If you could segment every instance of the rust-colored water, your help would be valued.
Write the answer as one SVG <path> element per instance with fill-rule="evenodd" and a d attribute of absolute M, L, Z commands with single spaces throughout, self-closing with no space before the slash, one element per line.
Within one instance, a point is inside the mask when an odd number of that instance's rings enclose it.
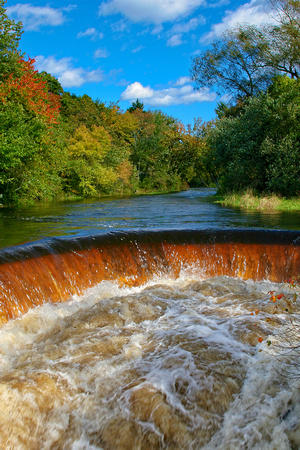
<path fill-rule="evenodd" d="M 224 449 L 295 449 L 300 447 L 300 395 L 296 377 L 299 354 L 284 349 L 288 336 L 293 345 L 299 343 L 299 301 L 294 301 L 296 290 L 284 281 L 299 270 L 299 233 L 234 230 L 211 230 L 206 232 L 185 231 L 120 234 L 69 240 L 48 241 L 2 251 L 0 255 L 0 286 L 2 321 L 0 332 L 0 448 L 7 449 Z M 270 300 L 270 290 L 282 295 L 279 312 L 274 314 L 275 305 Z M 292 317 L 283 313 L 287 302 L 293 302 Z"/>
<path fill-rule="evenodd" d="M 286 299 L 292 299 L 294 292 L 287 284 L 262 281 L 256 282 L 223 276 L 203 280 L 183 271 L 179 280 L 158 278 L 142 288 L 119 288 L 114 282 L 103 282 L 87 291 L 84 296 L 74 296 L 69 302 L 43 305 L 31 310 L 21 318 L 4 325 L 0 331 L 0 448 L 7 449 L 196 449 L 270 448 L 279 449 L 300 448 L 299 428 L 300 406 L 299 389 L 293 387 L 294 379 L 279 374 L 285 366 L 291 375 L 289 360 L 277 360 L 272 354 L 276 345 L 259 344 L 258 337 L 276 339 L 276 334 L 288 326 L 283 315 L 278 316 L 274 325 L 264 320 L 272 315 L 273 304 L 270 300 L 269 290 L 284 294 Z M 259 314 L 250 314 L 259 309 Z"/>
<path fill-rule="evenodd" d="M 224 230 L 212 231 L 169 231 L 161 232 L 116 234 L 79 239 L 75 241 L 57 240 L 50 243 L 34 244 L 0 252 L 0 318 L 3 323 L 24 313 L 29 309 L 45 302 L 59 302 L 68 300 L 71 295 L 83 293 L 87 288 L 94 286 L 102 281 L 116 281 L 119 285 L 134 286 L 141 285 L 156 275 L 166 275 L 177 278 L 182 268 L 191 267 L 203 278 L 219 275 L 227 275 L 256 280 L 266 279 L 280 282 L 298 273 L 300 265 L 299 232 L 277 232 L 241 230 L 228 231 Z"/>

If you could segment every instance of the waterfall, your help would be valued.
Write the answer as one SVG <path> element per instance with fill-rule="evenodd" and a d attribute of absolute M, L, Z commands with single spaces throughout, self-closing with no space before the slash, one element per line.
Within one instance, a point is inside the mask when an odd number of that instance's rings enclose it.
<path fill-rule="evenodd" d="M 295 300 L 300 288 L 286 283 L 285 279 L 299 274 L 300 260 L 300 232 L 287 231 L 211 229 L 205 231 L 175 230 L 124 232 L 68 238 L 54 238 L 5 249 L 0 251 L 0 300 L 2 325 L 0 329 L 0 448 L 19 450 L 56 448 L 61 449 L 200 449 L 228 450 L 245 448 L 289 450 L 300 446 L 300 391 L 297 383 L 299 355 L 290 345 L 299 345 L 299 301 Z M 288 305 L 293 305 L 291 313 L 285 312 Z"/>
<path fill-rule="evenodd" d="M 224 275 L 246 279 L 282 282 L 290 276 L 298 274 L 300 265 L 300 233 L 295 231 L 249 230 L 231 229 L 225 230 L 212 229 L 203 231 L 199 230 L 170 230 L 109 233 L 105 235 L 84 236 L 77 238 L 55 238 L 10 248 L 0 251 L 0 321 L 4 323 L 25 313 L 30 309 L 45 303 L 54 303 L 66 301 L 74 294 L 81 294 L 87 289 L 103 281 L 113 281 L 122 286 L 134 286 L 143 285 L 154 276 L 162 276 L 167 275 L 176 279 L 182 270 L 189 268 L 201 278 Z"/>

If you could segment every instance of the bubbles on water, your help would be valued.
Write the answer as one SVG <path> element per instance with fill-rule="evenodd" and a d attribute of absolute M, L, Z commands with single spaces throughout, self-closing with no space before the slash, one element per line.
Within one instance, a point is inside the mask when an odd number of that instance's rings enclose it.
<path fill-rule="evenodd" d="M 283 377 L 278 369 L 282 366 L 265 344 L 258 344 L 258 337 L 271 335 L 286 326 L 282 314 L 274 325 L 265 320 L 270 312 L 270 289 L 290 295 L 288 286 L 262 282 L 257 283 L 222 276 L 204 280 L 183 273 L 178 281 L 157 278 L 146 286 L 137 288 L 120 288 L 112 283 L 105 282 L 64 304 L 46 304 L 29 312 L 21 318 L 9 323 L 0 330 L 0 398 L 2 410 L 0 421 L 1 432 L 0 443 L 2 448 L 63 448 L 67 449 L 132 448 L 213 449 L 251 448 L 285 449 L 298 447 L 300 443 L 299 419 L 300 411 L 299 393 L 287 377 Z"/>

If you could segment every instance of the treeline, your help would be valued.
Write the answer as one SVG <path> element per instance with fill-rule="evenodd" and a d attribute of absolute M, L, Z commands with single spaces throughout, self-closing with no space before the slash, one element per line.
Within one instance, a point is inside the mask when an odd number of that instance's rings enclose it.
<path fill-rule="evenodd" d="M 212 171 L 220 193 L 240 192 L 250 189 L 257 193 L 274 193 L 287 197 L 298 196 L 300 192 L 300 8 L 300 0 L 271 0 L 273 24 L 258 26 L 242 25 L 228 31 L 207 50 L 193 59 L 191 74 L 198 89 L 217 86 L 220 93 L 225 93 L 231 97 L 228 104 L 220 103 L 216 111 L 217 117 L 206 136 L 206 143 L 210 150 L 209 157 L 213 163 Z"/>
<path fill-rule="evenodd" d="M 160 111 L 146 111 L 143 104 L 137 99 L 125 113 L 115 104 L 105 104 L 86 95 L 78 96 L 65 92 L 57 79 L 45 72 L 39 73 L 34 69 L 34 60 L 24 56 L 19 48 L 23 25 L 7 18 L 4 0 L 0 0 L 0 204 L 8 205 L 77 196 L 84 197 L 181 190 L 191 186 L 217 186 L 220 193 L 243 191 L 250 189 L 258 193 L 274 193 L 287 197 L 300 195 L 300 0 L 272 0 L 273 13 L 276 17 L 276 24 L 257 27 L 244 25 L 228 31 L 206 51 L 192 60 L 191 75 L 198 89 L 216 87 L 230 97 L 228 103 L 219 103 L 216 112 L 216 119 L 204 125 L 198 118 L 192 127 L 185 128 L 182 123 Z"/>
<path fill-rule="evenodd" d="M 177 120 L 159 111 L 145 111 L 143 104 L 137 100 L 126 112 L 121 111 L 117 104 L 107 105 L 98 100 L 94 101 L 87 95 L 77 96 L 64 91 L 57 79 L 45 72 L 39 73 L 34 69 L 34 60 L 24 56 L 18 48 L 23 25 L 7 18 L 4 0 L 0 0 L 0 204 L 7 205 L 76 196 L 83 197 L 130 194 L 135 192 L 168 191 L 180 190 L 192 184 L 211 184 L 210 174 L 204 170 L 204 162 L 208 149 L 201 136 L 202 124 L 197 121 L 192 129 L 187 129 Z"/>

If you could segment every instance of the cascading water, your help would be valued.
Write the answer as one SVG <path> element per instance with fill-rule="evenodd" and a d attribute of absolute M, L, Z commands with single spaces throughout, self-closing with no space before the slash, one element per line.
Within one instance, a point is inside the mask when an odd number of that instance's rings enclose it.
<path fill-rule="evenodd" d="M 112 233 L 105 235 L 93 235 L 75 239 L 59 238 L 0 251 L 0 316 L 3 323 L 22 314 L 30 308 L 45 302 L 57 302 L 67 300 L 71 295 L 81 293 L 86 289 L 104 280 L 115 281 L 119 284 L 128 286 L 141 285 L 154 276 L 168 275 L 176 278 L 183 267 L 193 267 L 202 278 L 219 275 L 228 275 L 257 280 L 268 279 L 275 281 L 284 281 L 291 273 L 295 274 L 299 269 L 300 264 L 299 239 L 299 232 L 286 231 L 240 230 L 214 230 L 168 230 L 145 232 Z"/>
<path fill-rule="evenodd" d="M 293 354 L 275 350 L 287 342 L 282 338 L 296 332 L 285 313 L 273 314 L 274 306 L 270 299 L 270 291 L 285 295 L 278 302 L 294 301 L 295 290 L 284 280 L 300 271 L 300 232 L 237 230 L 165 231 L 120 233 L 69 239 L 53 239 L 0 251 L 0 294 L 2 327 L 0 331 L 0 445 L 6 449 L 150 449 L 154 448 L 187 449 L 265 449 L 295 449 L 300 447 L 300 402 L 299 387 L 293 375 Z M 299 320 L 299 304 L 293 304 L 293 316 Z"/>

